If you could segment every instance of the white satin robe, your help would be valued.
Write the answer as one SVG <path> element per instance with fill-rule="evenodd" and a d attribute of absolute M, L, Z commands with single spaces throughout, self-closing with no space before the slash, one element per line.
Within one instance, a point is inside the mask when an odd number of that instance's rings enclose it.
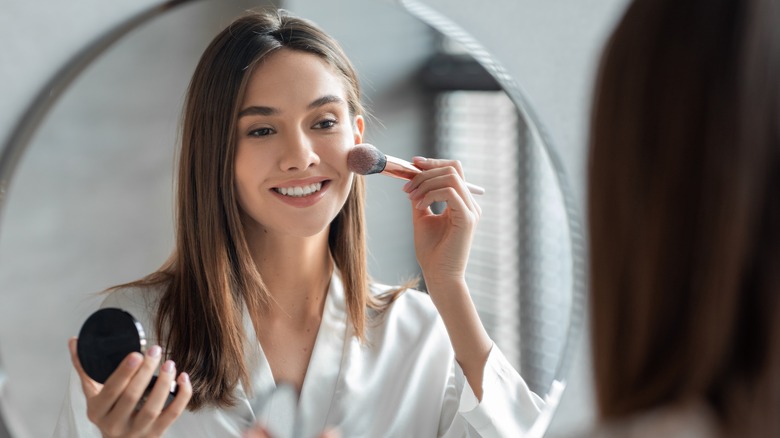
<path fill-rule="evenodd" d="M 335 272 L 331 281 L 322 319 L 295 414 L 301 438 L 315 437 L 325 428 L 337 428 L 343 438 L 362 437 L 520 437 L 533 425 L 544 403 L 526 384 L 494 344 L 484 371 L 482 402 L 478 402 L 457 363 L 444 325 L 428 295 L 417 291 L 405 291 L 382 317 L 367 325 L 367 343 L 362 344 L 355 338 L 347 317 L 343 287 L 339 274 Z M 252 410 L 276 387 L 273 376 L 259 342 L 248 342 L 247 349 L 255 398 L 249 399 L 240 384 L 236 389 L 239 403 L 230 409 L 206 408 L 196 412 L 185 411 L 167 431 L 165 437 L 236 437 L 257 420 L 266 423 L 274 430 L 285 430 L 289 425 L 275 424 L 291 416 L 275 415 L 265 418 Z M 70 386 L 55 432 L 56 437 L 100 437 L 100 432 L 86 419 L 86 403 L 75 371 L 71 373 Z M 125 289 L 111 293 L 101 306 L 122 308 L 134 315 L 142 324 L 152 345 L 157 342 L 150 334 L 159 291 Z M 257 339 L 251 322 L 245 313 L 245 328 L 251 340 Z M 383 286 L 374 286 L 375 294 L 387 289 Z"/>

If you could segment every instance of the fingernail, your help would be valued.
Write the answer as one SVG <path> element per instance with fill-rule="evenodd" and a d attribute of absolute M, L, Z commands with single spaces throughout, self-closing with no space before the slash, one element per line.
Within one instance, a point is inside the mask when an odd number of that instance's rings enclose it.
<path fill-rule="evenodd" d="M 162 369 L 163 371 L 172 375 L 175 369 L 175 364 L 172 360 L 168 360 L 163 364 Z"/>
<path fill-rule="evenodd" d="M 190 379 L 188 373 L 184 372 L 181 373 L 182 383 L 189 383 Z"/>
<path fill-rule="evenodd" d="M 423 200 L 420 200 L 415 206 L 416 209 L 421 209 L 421 207 L 423 204 Z"/>
<path fill-rule="evenodd" d="M 130 368 L 134 368 L 139 365 L 142 361 L 143 360 L 142 356 L 136 353 L 132 353 L 129 358 L 127 362 L 127 366 Z"/>
<path fill-rule="evenodd" d="M 415 189 L 408 193 L 408 198 L 413 200 L 417 193 L 417 189 Z"/>
<path fill-rule="evenodd" d="M 407 192 L 408 192 L 410 187 L 411 187 L 411 181 L 405 184 L 402 189 Z"/>
<path fill-rule="evenodd" d="M 427 161 L 427 158 L 420 156 L 415 156 L 414 158 L 413 156 L 413 161 Z"/>
<path fill-rule="evenodd" d="M 148 351 L 148 356 L 153 358 L 157 358 L 161 356 L 161 347 L 157 345 L 153 345 Z"/>

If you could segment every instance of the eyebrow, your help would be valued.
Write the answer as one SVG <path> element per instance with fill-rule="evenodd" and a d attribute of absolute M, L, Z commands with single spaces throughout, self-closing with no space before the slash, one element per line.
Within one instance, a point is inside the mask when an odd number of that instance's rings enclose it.
<path fill-rule="evenodd" d="M 345 103 L 344 99 L 338 96 L 334 95 L 325 95 L 315 100 L 308 105 L 307 109 L 313 109 L 332 103 Z"/>
<path fill-rule="evenodd" d="M 262 106 L 250 106 L 239 111 L 238 117 L 240 118 L 251 115 L 262 116 L 270 116 L 279 114 L 280 110 L 272 107 Z M 344 99 L 335 95 L 326 95 L 316 99 L 310 103 L 307 107 L 308 110 L 314 109 L 332 103 L 345 103 Z"/>

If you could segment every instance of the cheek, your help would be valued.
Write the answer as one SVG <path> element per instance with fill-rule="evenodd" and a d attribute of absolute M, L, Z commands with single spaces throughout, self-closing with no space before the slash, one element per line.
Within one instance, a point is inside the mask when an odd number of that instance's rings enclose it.
<path fill-rule="evenodd" d="M 234 169 L 234 182 L 240 199 L 245 197 L 258 190 L 261 184 L 268 172 L 267 168 L 269 161 L 268 157 L 264 157 L 258 152 L 252 152 L 252 148 L 247 148 L 237 147 Z"/>
<path fill-rule="evenodd" d="M 322 158 L 325 158 L 332 166 L 340 171 L 348 171 L 347 161 L 348 153 L 354 146 L 354 142 L 352 137 L 346 137 L 346 135 L 322 150 Z"/>
<path fill-rule="evenodd" d="M 236 166 L 236 172 L 234 178 L 234 182 L 236 201 L 239 206 L 242 210 L 247 211 L 247 207 L 249 203 L 250 189 L 250 184 L 243 175 L 238 166 Z"/>
<path fill-rule="evenodd" d="M 237 156 L 234 172 L 235 172 L 234 176 L 235 184 L 238 190 L 238 194 L 242 195 L 243 193 L 251 183 L 251 177 L 252 173 L 250 170 L 250 166 L 247 160 Z"/>
<path fill-rule="evenodd" d="M 265 146 L 267 145 L 247 144 L 239 144 L 236 149 L 235 162 L 235 172 L 237 176 L 241 175 L 245 177 L 256 176 L 260 174 L 268 173 L 269 168 L 274 159 L 271 148 Z"/>

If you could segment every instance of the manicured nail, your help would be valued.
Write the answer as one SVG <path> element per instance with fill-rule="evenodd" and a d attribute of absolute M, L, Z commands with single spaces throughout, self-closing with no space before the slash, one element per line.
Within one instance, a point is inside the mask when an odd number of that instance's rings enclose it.
<path fill-rule="evenodd" d="M 181 373 L 182 383 L 189 383 L 190 379 L 188 373 L 184 372 Z"/>
<path fill-rule="evenodd" d="M 162 369 L 163 371 L 172 375 L 175 369 L 175 364 L 172 360 L 168 360 L 163 364 Z"/>
<path fill-rule="evenodd" d="M 148 356 L 153 358 L 157 358 L 161 356 L 161 347 L 157 345 L 153 345 L 148 351 Z"/>
<path fill-rule="evenodd" d="M 143 359 L 141 355 L 136 353 L 132 353 L 128 359 L 127 362 L 127 366 L 130 368 L 134 368 L 138 366 L 142 361 Z"/>
<path fill-rule="evenodd" d="M 427 161 L 427 158 L 420 156 L 415 156 L 414 158 L 413 156 L 413 161 Z"/>

